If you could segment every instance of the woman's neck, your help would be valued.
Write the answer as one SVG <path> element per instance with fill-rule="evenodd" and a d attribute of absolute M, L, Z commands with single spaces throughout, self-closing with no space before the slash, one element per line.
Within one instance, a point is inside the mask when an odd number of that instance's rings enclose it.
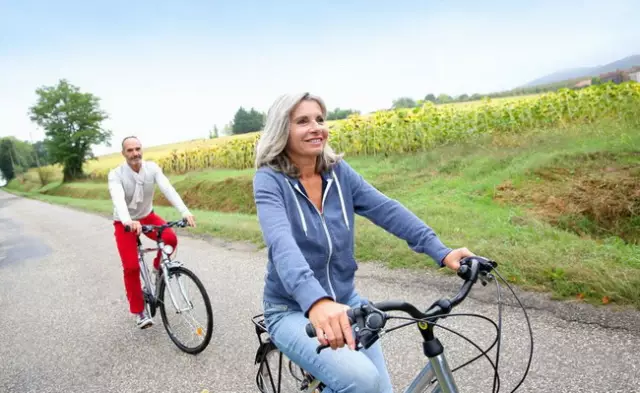
<path fill-rule="evenodd" d="M 316 165 L 317 157 L 291 157 L 290 158 L 294 165 L 298 168 L 300 175 L 300 179 L 307 179 L 312 177 L 316 175 Z"/>

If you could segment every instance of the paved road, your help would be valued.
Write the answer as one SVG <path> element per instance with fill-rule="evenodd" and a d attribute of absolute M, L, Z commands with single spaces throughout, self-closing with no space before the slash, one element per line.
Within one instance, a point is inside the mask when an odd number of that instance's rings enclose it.
<path fill-rule="evenodd" d="M 210 347 L 197 357 L 182 353 L 169 340 L 158 317 L 156 326 L 145 331 L 136 330 L 128 310 L 110 221 L 104 217 L 14 196 L 0 191 L 0 392 L 203 392 L 256 392 L 254 359 L 257 341 L 250 318 L 260 310 L 260 298 L 265 258 L 264 254 L 241 246 L 181 235 L 179 257 L 202 278 L 211 296 L 216 319 L 214 336 Z M 640 313 L 612 314 L 608 312 L 593 312 L 588 308 L 550 303 L 533 296 L 524 296 L 533 307 L 529 312 L 534 331 L 535 347 L 533 364 L 521 392 L 640 392 Z M 452 282 L 424 272 L 389 271 L 375 264 L 362 264 L 358 274 L 358 288 L 371 299 L 406 299 L 424 307 L 444 292 L 453 290 Z M 521 309 L 505 307 L 503 318 L 504 328 L 500 367 L 503 392 L 509 392 L 521 377 L 529 355 L 529 340 Z M 396 392 L 422 364 L 419 336 L 413 329 L 403 329 L 387 335 L 383 341 Z M 456 372 L 462 392 L 491 392 L 492 373 L 486 358 Z M 486 347 L 493 339 L 489 323 L 465 317 L 448 319 L 445 323 Z M 479 289 L 458 310 L 495 317 L 497 307 L 488 300 L 495 291 L 493 285 Z M 458 365 L 479 352 L 466 342 L 450 334 L 442 334 L 451 365 Z M 580 318 L 588 323 L 571 321 Z"/>

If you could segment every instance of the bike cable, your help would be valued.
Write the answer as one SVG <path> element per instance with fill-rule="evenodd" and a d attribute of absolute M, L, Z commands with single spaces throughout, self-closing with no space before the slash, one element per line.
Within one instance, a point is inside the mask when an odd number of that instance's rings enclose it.
<path fill-rule="evenodd" d="M 500 379 L 498 371 L 500 358 L 499 356 L 502 337 L 502 295 L 500 283 L 495 279 L 498 301 L 498 324 L 489 318 L 480 314 L 466 313 L 456 313 L 422 319 L 402 316 L 391 315 L 387 319 L 395 319 L 411 321 L 385 330 L 385 335 L 394 330 L 411 325 L 417 322 L 426 322 L 450 332 L 462 338 L 478 349 L 482 353 L 459 366 L 451 370 L 454 372 L 470 364 L 484 356 L 490 363 L 494 371 L 494 376 L 492 392 L 497 393 L 500 391 Z M 479 318 L 490 322 L 496 330 L 496 337 L 490 347 L 484 350 L 471 339 L 453 329 L 447 327 L 431 321 L 433 319 L 454 317 L 455 316 L 467 316 Z M 527 377 L 533 357 L 533 337 L 531 324 L 525 308 L 513 289 L 506 280 L 502 277 L 495 267 L 493 270 L 509 289 L 518 303 L 524 314 L 528 328 L 530 337 L 530 353 L 526 369 L 523 376 L 510 393 L 515 392 L 521 385 Z M 496 360 L 495 365 L 488 354 L 497 343 Z M 435 379 L 430 382 L 435 383 Z"/>

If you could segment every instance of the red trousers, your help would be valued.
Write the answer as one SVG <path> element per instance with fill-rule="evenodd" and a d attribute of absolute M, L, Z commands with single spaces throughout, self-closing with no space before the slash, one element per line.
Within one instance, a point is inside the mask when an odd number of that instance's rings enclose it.
<path fill-rule="evenodd" d="M 143 311 L 144 307 L 138 259 L 137 244 L 137 234 L 134 232 L 126 232 L 123 224 L 118 221 L 114 221 L 114 232 L 117 248 L 122 262 L 125 288 L 131 313 L 139 313 Z M 143 225 L 161 225 L 166 223 L 161 217 L 152 212 L 138 221 Z M 163 242 L 174 247 L 174 253 L 177 246 L 177 238 L 174 231 L 170 228 L 166 228 L 163 232 L 162 236 Z M 158 270 L 161 255 L 159 250 L 153 261 L 153 267 Z M 144 235 L 155 241 L 157 237 L 155 232 L 151 232 Z"/>

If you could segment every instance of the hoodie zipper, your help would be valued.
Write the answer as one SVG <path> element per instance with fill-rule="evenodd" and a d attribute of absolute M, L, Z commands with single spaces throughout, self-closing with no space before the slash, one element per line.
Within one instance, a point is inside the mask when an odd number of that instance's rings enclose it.
<path fill-rule="evenodd" d="M 334 301 L 336 300 L 336 295 L 333 288 L 331 281 L 330 268 L 330 262 L 331 260 L 333 247 L 329 232 L 324 217 L 323 213 L 320 212 L 315 205 L 299 188 L 298 184 L 295 184 L 294 188 L 306 199 L 307 199 L 316 211 L 320 217 L 322 222 L 325 233 L 327 238 L 329 249 L 329 255 L 327 261 L 327 276 L 329 285 Z M 322 200 L 321 206 L 324 212 L 324 202 L 332 183 L 332 179 L 328 179 L 328 183 L 324 194 Z"/>

